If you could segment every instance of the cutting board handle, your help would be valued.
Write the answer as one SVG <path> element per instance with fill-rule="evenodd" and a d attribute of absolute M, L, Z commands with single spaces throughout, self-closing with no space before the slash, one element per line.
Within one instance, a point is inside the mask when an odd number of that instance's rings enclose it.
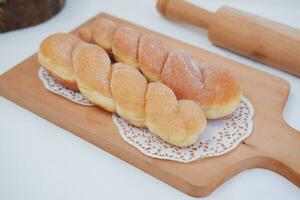
<path fill-rule="evenodd" d="M 187 23 L 193 25 L 207 29 L 212 20 L 214 16 L 214 13 L 199 7 L 193 5 L 185 1 L 179 0 L 158 0 L 157 3 L 157 10 L 163 15 L 170 19 L 175 21 L 179 21 Z"/>
<path fill-rule="evenodd" d="M 282 175 L 293 182 L 300 188 L 300 132 L 291 127 L 282 119 L 282 124 L 279 129 L 276 125 L 275 131 L 272 127 L 273 132 L 271 137 L 266 137 L 264 141 L 261 141 L 260 148 L 265 155 L 265 159 L 263 162 L 263 167 L 269 169 L 278 173 Z"/>

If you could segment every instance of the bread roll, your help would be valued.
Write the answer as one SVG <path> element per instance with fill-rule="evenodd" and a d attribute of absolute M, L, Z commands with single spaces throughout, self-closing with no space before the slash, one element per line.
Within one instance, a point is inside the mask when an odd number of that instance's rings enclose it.
<path fill-rule="evenodd" d="M 200 75 L 199 67 L 200 65 L 197 60 L 192 57 L 191 55 L 184 51 L 180 50 L 172 50 L 169 54 L 167 59 L 163 67 L 161 74 L 161 82 L 167 85 L 173 90 L 176 95 L 178 99 L 193 99 L 193 100 L 197 99 L 197 96 L 202 89 L 203 88 L 203 84 L 200 78 L 199 73 Z"/>
<path fill-rule="evenodd" d="M 91 32 L 92 32 L 93 37 L 93 41 L 100 46 L 110 53 L 112 52 L 112 45 L 114 37 L 115 32 L 118 27 L 114 22 L 110 20 L 103 19 L 97 21 Z"/>
<path fill-rule="evenodd" d="M 145 99 L 147 88 L 147 82 L 143 75 L 136 69 L 121 63 L 117 63 L 113 65 L 111 81 L 111 90 L 113 98 L 116 103 L 116 110 L 119 115 L 133 124 L 139 127 L 146 127 L 145 118 L 146 118 L 145 113 Z"/>
<path fill-rule="evenodd" d="M 110 112 L 117 112 L 118 115 L 126 119 L 134 125 L 141 127 L 148 127 L 152 132 L 160 137 L 167 142 L 182 147 L 187 146 L 195 142 L 199 134 L 202 133 L 206 125 L 206 118 L 200 106 L 194 102 L 189 100 L 183 100 L 177 101 L 175 94 L 169 87 L 161 83 L 152 83 L 148 84 L 145 78 L 137 68 L 121 63 L 111 64 L 110 58 L 105 50 L 99 46 L 86 43 L 82 41 L 76 44 L 75 48 L 71 50 L 72 55 L 69 55 L 70 48 L 54 49 L 64 55 L 68 55 L 70 59 L 72 56 L 71 68 L 80 91 L 88 100 Z M 53 63 L 60 61 L 61 57 L 53 57 Z M 63 39 L 68 40 L 74 37 L 71 35 L 66 35 Z"/>
<path fill-rule="evenodd" d="M 139 45 L 139 66 L 141 70 L 148 79 L 149 80 L 155 80 L 159 77 L 160 81 L 164 83 L 172 89 L 176 95 L 178 99 L 190 99 L 200 104 L 206 115 L 207 119 L 216 119 L 223 118 L 233 113 L 239 104 L 242 96 L 242 90 L 239 82 L 236 76 L 233 75 L 230 71 L 223 67 L 212 64 L 206 64 L 200 65 L 198 61 L 191 55 L 185 51 L 173 49 L 169 52 L 165 61 L 162 67 L 160 65 L 156 63 L 158 55 L 161 49 L 167 49 L 163 43 L 153 36 L 151 36 L 151 40 L 144 40 L 142 45 Z M 152 49 L 149 46 L 154 48 L 145 55 L 146 59 L 142 57 L 140 52 L 146 51 L 148 49 Z M 150 72 L 155 70 L 162 71 L 160 75 L 152 76 Z M 164 56 L 161 56 L 160 60 L 162 61 Z M 142 38 L 150 36 L 144 35 Z M 155 63 L 155 66 L 150 64 Z"/>
<path fill-rule="evenodd" d="M 93 35 L 92 34 L 91 29 L 85 26 L 81 27 L 80 27 L 77 32 L 77 35 L 84 41 L 90 43 L 94 43 L 93 39 Z"/>
<path fill-rule="evenodd" d="M 188 100 L 178 100 L 179 104 L 180 112 L 182 118 L 185 124 L 186 137 L 185 140 L 181 141 L 176 145 L 179 146 L 187 146 L 193 144 L 197 139 L 199 135 L 199 133 L 201 133 L 205 130 L 206 126 L 206 119 L 205 114 L 201 108 L 196 102 Z"/>
<path fill-rule="evenodd" d="M 77 32 L 80 38 L 86 42 L 90 43 L 94 43 L 100 46 L 105 49 L 108 53 L 112 53 L 112 44 L 115 32 L 118 27 L 118 25 L 112 21 L 111 20 L 103 19 L 96 19 L 95 21 L 91 22 L 91 23 L 79 28 Z"/>
<path fill-rule="evenodd" d="M 108 55 L 101 47 L 84 43 L 78 44 L 73 52 L 73 62 L 79 88 L 83 95 L 96 104 L 110 111 L 115 111 L 118 115 L 127 120 L 134 125 L 140 127 L 148 127 L 152 132 L 160 137 L 165 141 L 181 147 L 187 146 L 193 144 L 206 126 L 206 118 L 200 106 L 194 102 L 189 100 L 183 100 L 177 101 L 176 96 L 170 88 L 161 83 L 152 83 L 148 84 L 145 78 L 136 68 L 122 63 L 117 63 L 112 65 L 112 71 L 110 76 L 111 67 Z M 104 105 L 102 100 L 98 101 L 99 97 L 103 98 L 104 95 L 108 96 L 115 105 L 115 110 L 110 110 Z M 106 84 L 110 81 L 110 84 Z"/>
<path fill-rule="evenodd" d="M 111 68 L 111 62 L 109 57 L 105 51 L 99 46 L 85 43 L 82 42 L 77 45 L 73 52 L 73 64 L 76 76 L 76 79 L 80 92 L 93 103 L 100 106 L 106 110 L 111 112 L 115 112 L 115 104 L 110 90 Z"/>
<path fill-rule="evenodd" d="M 207 119 L 217 119 L 226 117 L 233 113 L 240 103 L 242 95 L 242 90 L 239 82 L 237 78 L 229 71 L 226 68 L 210 63 L 208 64 L 202 64 L 200 67 L 200 76 L 203 84 L 203 88 L 199 92 L 197 99 L 194 100 L 200 103 L 202 108 L 205 112 Z"/>
<path fill-rule="evenodd" d="M 175 49 L 171 50 L 166 45 L 153 35 L 146 34 L 141 36 L 138 32 L 130 28 L 123 27 L 119 27 L 114 35 L 110 33 L 110 39 L 113 35 L 112 52 L 117 61 L 131 65 L 139 68 L 145 77 L 150 81 L 161 81 L 170 87 L 176 95 L 178 99 L 188 99 L 193 100 L 201 105 L 205 112 L 207 119 L 216 119 L 223 118 L 233 113 L 238 106 L 242 96 L 242 91 L 238 79 L 230 72 L 225 68 L 212 64 L 208 67 L 202 67 L 194 57 L 185 51 Z M 97 27 L 97 35 L 101 35 L 101 29 Z M 108 20 L 104 20 L 107 25 Z M 111 21 L 115 28 L 115 23 Z M 101 46 L 105 45 L 97 43 Z"/>
<path fill-rule="evenodd" d="M 242 93 L 239 83 L 235 77 L 230 72 L 224 68 L 216 65 L 210 64 L 201 65 L 189 54 L 182 51 L 174 50 L 170 52 L 161 74 L 161 81 L 171 88 L 179 99 L 190 99 L 199 103 L 205 112 L 207 119 L 216 119 L 225 117 L 233 113 L 237 106 L 239 105 Z"/>
<path fill-rule="evenodd" d="M 140 37 L 138 32 L 130 28 L 124 27 L 119 27 L 116 31 L 114 35 L 112 46 L 112 52 L 116 61 L 136 67 L 138 66 L 137 61 L 137 52 L 139 40 L 139 36 Z"/>
<path fill-rule="evenodd" d="M 71 55 L 74 48 L 77 43 L 81 40 L 75 36 L 71 34 L 65 33 L 56 33 L 44 39 L 39 48 L 38 57 L 40 64 L 47 69 L 48 72 L 61 84 L 66 87 L 74 90 L 78 90 L 75 74 L 73 70 L 72 59 Z"/>
<path fill-rule="evenodd" d="M 168 51 L 166 47 L 158 40 L 157 40 L 155 36 L 150 34 L 147 34 L 142 36 L 139 43 L 138 52 L 138 60 L 139 68 L 145 76 L 149 81 L 159 81 L 160 79 L 162 69 L 168 55 Z"/>
<path fill-rule="evenodd" d="M 146 98 L 146 118 L 147 124 L 149 129 L 163 139 L 163 140 L 181 147 L 190 145 L 194 143 L 198 137 L 199 133 L 203 131 L 206 125 L 206 121 L 204 113 L 198 105 L 192 101 L 187 100 L 183 100 L 178 102 L 175 95 L 170 88 L 163 84 L 157 82 L 149 83 Z"/>

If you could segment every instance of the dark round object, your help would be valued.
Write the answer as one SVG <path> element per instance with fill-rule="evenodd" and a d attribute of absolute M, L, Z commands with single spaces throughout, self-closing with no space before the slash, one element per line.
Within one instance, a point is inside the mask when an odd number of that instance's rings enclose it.
<path fill-rule="evenodd" d="M 31 26 L 42 22 L 47 20 L 53 16 L 60 11 L 64 4 L 65 0 L 0 0 L 0 32 L 4 32 L 25 27 Z"/>

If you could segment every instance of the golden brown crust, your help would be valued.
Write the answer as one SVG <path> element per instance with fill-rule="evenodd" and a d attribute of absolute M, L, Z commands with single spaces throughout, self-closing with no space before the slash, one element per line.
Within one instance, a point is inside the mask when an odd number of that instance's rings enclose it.
<path fill-rule="evenodd" d="M 181 50 L 172 50 L 169 54 L 167 59 L 163 67 L 161 75 L 161 81 L 167 85 L 173 90 L 176 95 L 178 99 L 190 99 L 195 100 L 200 90 L 202 89 L 203 85 L 200 78 L 199 73 L 199 65 L 198 61 L 193 58 L 190 54 Z"/>
<path fill-rule="evenodd" d="M 108 97 L 111 97 L 110 86 L 111 66 L 111 62 L 109 57 L 105 51 L 100 47 L 96 45 L 90 44 L 78 44 L 73 52 L 73 61 L 74 71 L 76 72 L 76 76 L 77 80 L 79 79 L 84 82 L 86 86 L 90 87 Z"/>
<path fill-rule="evenodd" d="M 67 68 L 72 69 L 72 65 L 71 54 L 75 46 L 80 40 L 75 36 L 71 34 L 67 33 L 56 33 L 44 39 L 40 46 L 39 51 L 43 56 L 49 59 L 50 59 L 52 64 L 55 65 Z"/>
<path fill-rule="evenodd" d="M 132 123 L 137 126 L 144 127 L 146 126 L 145 119 L 145 98 L 147 87 L 147 81 L 140 72 L 136 69 L 130 66 L 121 63 L 117 63 L 113 65 L 113 69 L 111 79 L 111 90 L 113 98 L 116 103 L 116 109 L 118 114 Z"/>
<path fill-rule="evenodd" d="M 105 19 L 102 19 L 97 21 L 91 30 L 92 35 L 93 39 L 94 42 L 109 52 L 113 51 L 112 50 L 112 45 L 115 32 L 118 26 L 113 21 Z"/>
<path fill-rule="evenodd" d="M 84 95 L 93 103 L 100 106 L 109 111 L 114 112 L 115 108 L 110 89 L 111 67 L 111 62 L 109 57 L 105 50 L 100 47 L 96 45 L 84 43 L 79 43 L 76 47 L 73 52 L 73 64 L 77 82 L 80 90 L 83 95 Z"/>
<path fill-rule="evenodd" d="M 137 67 L 137 56 L 138 50 L 137 52 L 138 47 L 139 39 L 140 36 L 138 32 L 133 29 L 126 27 L 119 27 L 116 31 L 114 35 L 114 37 L 112 45 L 112 50 L 114 57 L 117 62 L 121 62 L 132 66 Z"/>
<path fill-rule="evenodd" d="M 218 66 L 213 66 L 209 69 L 199 70 L 199 62 L 188 53 L 181 50 L 175 50 L 169 51 L 155 36 L 147 34 L 140 37 L 138 32 L 130 28 L 124 27 L 120 27 L 114 32 L 117 26 L 111 20 L 105 20 L 105 23 L 110 31 L 110 34 L 102 33 L 109 36 L 107 41 L 112 41 L 112 52 L 116 61 L 131 65 L 139 68 L 145 77 L 150 81 L 161 81 L 171 88 L 179 99 L 189 99 L 194 100 L 200 103 L 206 114 L 208 119 L 216 119 L 225 117 L 234 112 L 240 101 L 242 93 L 239 83 L 236 78 L 231 73 L 226 70 L 220 70 Z M 101 35 L 101 28 L 106 26 L 104 24 L 94 29 L 93 37 Z"/>
<path fill-rule="evenodd" d="M 148 84 L 148 88 L 146 98 L 146 113 L 147 119 L 146 117 L 148 128 L 157 135 L 164 140 L 173 144 L 176 143 L 176 140 L 183 140 L 185 137 L 185 128 L 183 120 L 179 116 L 180 112 L 177 100 L 175 95 L 170 88 L 163 84 L 156 82 Z"/>
<path fill-rule="evenodd" d="M 166 46 L 161 43 L 158 38 L 153 35 L 149 34 L 147 34 L 142 36 L 139 43 L 138 52 L 138 56 L 139 68 L 145 76 L 149 81 L 159 81 L 160 79 L 161 72 L 168 55 L 168 51 Z"/>
<path fill-rule="evenodd" d="M 117 63 L 112 66 L 110 59 L 106 51 L 99 46 L 86 43 L 82 41 L 76 43 L 75 48 L 66 47 L 62 48 L 56 48 L 60 45 L 54 45 L 53 50 L 59 57 L 51 56 L 43 51 L 43 44 L 39 56 L 40 62 L 45 64 L 46 68 L 54 78 L 66 86 L 70 88 L 76 89 L 76 83 L 81 93 L 94 104 L 100 106 L 106 110 L 111 112 L 115 112 L 135 125 L 141 127 L 147 127 L 156 134 L 169 143 L 180 146 L 186 146 L 192 144 L 203 130 L 206 124 L 205 117 L 199 105 L 189 100 L 177 101 L 176 97 L 172 90 L 167 86 L 161 83 L 152 83 L 148 85 L 146 80 L 139 70 L 123 63 Z M 71 68 L 54 64 L 59 62 L 64 57 L 60 54 L 67 55 L 72 58 Z M 71 39 L 67 36 L 63 36 L 66 40 Z M 72 51 L 71 57 L 67 52 Z M 67 77 L 68 79 L 63 79 L 60 77 Z M 76 79 L 70 79 L 74 76 Z M 67 69 L 73 69 L 68 71 Z"/>
<path fill-rule="evenodd" d="M 203 131 L 206 126 L 206 119 L 204 114 L 199 105 L 189 100 L 183 100 L 178 102 L 175 95 L 171 89 L 165 85 L 157 82 L 152 83 L 148 84 L 148 88 L 146 96 L 146 118 L 148 127 L 152 132 L 156 134 L 164 140 L 172 144 L 179 146 L 187 146 L 193 144 L 196 140 L 199 134 Z"/>
<path fill-rule="evenodd" d="M 229 71 L 223 67 L 219 66 L 215 64 L 203 64 L 200 68 L 200 73 L 199 75 L 202 81 L 204 87 L 200 90 L 198 96 L 196 100 L 200 103 L 205 112 L 208 119 L 216 119 L 225 117 L 233 113 L 239 104 L 242 96 L 242 90 L 239 82 L 237 78 Z"/>
<path fill-rule="evenodd" d="M 78 36 L 84 41 L 89 43 L 93 43 L 93 38 L 92 33 L 90 29 L 91 28 L 89 28 L 85 26 L 81 27 L 80 27 L 77 32 Z"/>
<path fill-rule="evenodd" d="M 199 135 L 199 133 L 202 133 L 206 127 L 206 119 L 205 114 L 201 108 L 196 102 L 188 100 L 179 100 L 178 103 L 179 103 L 180 113 L 185 125 L 186 135 L 186 139 L 180 142 L 181 143 L 176 145 L 181 146 L 187 146 L 193 144 L 197 139 Z"/>
<path fill-rule="evenodd" d="M 161 74 L 161 81 L 170 87 L 176 95 L 178 99 L 190 99 L 199 103 L 204 110 L 207 118 L 210 119 L 218 119 L 227 116 L 233 112 L 237 107 L 239 105 L 242 94 L 241 88 L 237 78 L 224 68 L 213 64 L 200 66 L 196 59 L 189 54 L 183 51 L 173 50 L 169 54 Z"/>
<path fill-rule="evenodd" d="M 75 36 L 71 34 L 65 33 L 56 33 L 44 39 L 40 46 L 38 55 L 40 64 L 46 68 L 63 86 L 76 90 L 78 90 L 76 84 L 76 80 L 72 65 L 71 54 L 75 46 L 81 40 Z"/>

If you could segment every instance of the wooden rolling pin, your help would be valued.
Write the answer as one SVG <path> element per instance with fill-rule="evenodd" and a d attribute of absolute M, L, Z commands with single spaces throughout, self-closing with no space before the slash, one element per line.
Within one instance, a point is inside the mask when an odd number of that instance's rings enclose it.
<path fill-rule="evenodd" d="M 237 53 L 251 58 L 298 76 L 300 76 L 300 31 L 294 28 L 251 14 L 232 8 L 226 6 L 222 6 L 215 13 L 208 11 L 182 0 L 158 0 L 157 4 L 157 8 L 161 14 L 172 20 L 184 22 L 204 28 L 208 29 L 208 35 L 210 40 L 216 45 L 230 50 Z"/>

